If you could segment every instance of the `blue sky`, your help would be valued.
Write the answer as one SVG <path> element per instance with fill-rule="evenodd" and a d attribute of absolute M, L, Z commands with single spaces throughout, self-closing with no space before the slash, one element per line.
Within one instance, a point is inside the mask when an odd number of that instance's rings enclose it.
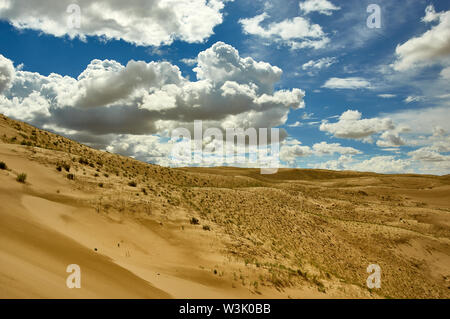
<path fill-rule="evenodd" d="M 205 127 L 218 127 L 224 130 L 228 127 L 278 127 L 287 133 L 280 145 L 281 166 L 370 171 L 386 173 L 417 173 L 450 174 L 450 114 L 450 3 L 446 1 L 362 1 L 312 0 L 298 1 L 152 0 L 143 5 L 143 1 L 59 1 L 57 5 L 48 0 L 33 1 L 1 0 L 0 8 L 0 113 L 56 132 L 96 147 L 162 165 L 170 165 L 170 131 L 177 127 L 192 129 L 193 120 L 203 120 Z M 380 10 L 374 21 L 380 21 L 380 28 L 370 28 L 366 21 L 373 11 L 367 12 L 369 4 L 375 4 Z M 76 4 L 81 12 L 66 9 L 72 4 Z"/>

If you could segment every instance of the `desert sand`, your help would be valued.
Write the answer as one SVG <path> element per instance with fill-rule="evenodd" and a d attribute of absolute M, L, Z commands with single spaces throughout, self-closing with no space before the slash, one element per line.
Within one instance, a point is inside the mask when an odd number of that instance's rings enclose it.
<path fill-rule="evenodd" d="M 450 298 L 450 176 L 406 175 L 385 175 L 370 173 L 293 169 L 282 169 L 275 175 L 260 175 L 258 169 L 224 168 L 166 168 L 90 148 L 68 139 L 0 115 L 0 161 L 8 166 L 0 171 L 0 298 Z M 369 289 L 366 284 L 368 264 L 378 264 L 381 268 L 381 289 Z M 77 263 L 81 269 L 81 289 L 68 289 L 66 266 Z M 20 173 L 27 173 L 24 184 L 16 180 Z"/>

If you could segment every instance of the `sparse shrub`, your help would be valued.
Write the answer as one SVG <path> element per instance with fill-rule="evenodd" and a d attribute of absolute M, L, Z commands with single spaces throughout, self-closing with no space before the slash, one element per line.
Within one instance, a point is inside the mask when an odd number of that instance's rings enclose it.
<path fill-rule="evenodd" d="M 70 180 L 74 180 L 74 176 L 75 178 L 74 174 L 67 174 L 67 178 Z"/>
<path fill-rule="evenodd" d="M 147 192 L 146 188 L 142 188 L 142 192 L 146 195 L 147 195 Z"/>
<path fill-rule="evenodd" d="M 203 230 L 208 231 L 212 230 L 211 229 L 210 226 L 206 225 L 203 225 Z"/>
<path fill-rule="evenodd" d="M 313 283 L 317 285 L 318 290 L 323 293 L 327 292 L 326 291 L 324 284 L 315 276 L 313 278 Z"/>
<path fill-rule="evenodd" d="M 132 187 L 136 187 L 137 185 L 138 184 L 134 181 L 130 181 L 128 184 L 128 186 Z"/>
<path fill-rule="evenodd" d="M 104 172 L 104 177 L 108 178 L 109 176 L 109 174 L 105 173 Z"/>
<path fill-rule="evenodd" d="M 4 170 L 7 169 L 7 165 L 2 161 L 1 163 L 0 161 L 0 169 Z"/>
<path fill-rule="evenodd" d="M 94 177 L 99 177 L 99 175 L 100 174 L 96 173 L 95 172 Z"/>
<path fill-rule="evenodd" d="M 80 158 L 79 161 L 80 164 L 84 165 L 88 165 L 89 164 L 88 160 L 84 159 L 85 158 Z"/>
<path fill-rule="evenodd" d="M 103 183 L 99 183 L 98 185 L 101 189 L 102 187 L 103 189 L 104 185 Z"/>
<path fill-rule="evenodd" d="M 62 171 L 62 167 L 61 166 L 57 166 L 56 169 L 57 171 L 61 172 Z"/>
<path fill-rule="evenodd" d="M 193 217 L 192 217 L 190 221 L 190 223 L 194 225 L 198 225 L 199 224 L 199 220 L 197 218 Z"/>
<path fill-rule="evenodd" d="M 25 183 L 27 176 L 27 174 L 26 173 L 22 173 L 18 175 L 16 179 L 17 181 L 21 183 Z"/>
<path fill-rule="evenodd" d="M 304 273 L 301 269 L 297 269 L 297 274 L 305 279 L 308 279 L 308 273 L 305 271 Z"/>
<path fill-rule="evenodd" d="M 71 167 L 69 164 L 65 163 L 63 165 L 64 169 L 68 172 L 70 171 L 70 167 Z"/>

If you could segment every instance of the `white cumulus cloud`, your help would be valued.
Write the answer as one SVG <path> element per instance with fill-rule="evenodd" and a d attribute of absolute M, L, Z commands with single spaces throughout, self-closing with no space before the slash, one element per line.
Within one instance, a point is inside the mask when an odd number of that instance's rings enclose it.
<path fill-rule="evenodd" d="M 388 94 L 378 94 L 379 97 L 386 99 L 394 98 L 397 96 L 394 94 L 390 94 L 386 93 Z"/>
<path fill-rule="evenodd" d="M 114 0 L 99 0 L 95 1 L 85 0 L 61 0 L 57 1 L 47 0 L 18 0 L 10 1 L 2 0 L 0 4 L 0 19 L 7 20 L 15 27 L 19 29 L 31 29 L 36 30 L 59 37 L 68 36 L 72 38 L 78 37 L 84 40 L 88 36 L 96 36 L 108 39 L 123 40 L 137 45 L 148 46 L 158 46 L 162 44 L 170 44 L 177 39 L 191 43 L 202 42 L 212 35 L 215 26 L 222 23 L 223 19 L 222 9 L 228 0 L 130 0 L 126 1 Z M 74 4 L 80 7 L 79 26 L 73 21 L 78 21 L 77 10 L 73 10 L 68 6 Z"/>
<path fill-rule="evenodd" d="M 330 67 L 333 64 L 337 62 L 337 59 L 333 57 L 327 57 L 316 60 L 311 60 L 303 64 L 302 67 L 303 70 L 314 69 L 321 69 Z"/>
<path fill-rule="evenodd" d="M 328 79 L 322 87 L 332 89 L 358 89 L 367 88 L 365 89 L 371 88 L 371 86 L 370 82 L 363 78 L 359 77 L 355 77 L 341 78 L 333 77 L 329 79 Z"/>
<path fill-rule="evenodd" d="M 291 19 L 286 19 L 280 22 L 271 22 L 266 27 L 261 24 L 267 19 L 271 17 L 266 13 L 263 13 L 254 17 L 239 20 L 245 33 L 248 34 L 257 36 L 277 42 L 281 42 L 289 46 L 293 49 L 310 48 L 319 49 L 324 47 L 329 41 L 329 39 L 323 31 L 320 25 L 311 23 L 307 18 L 301 17 L 295 17 Z"/>
<path fill-rule="evenodd" d="M 321 142 L 313 145 L 313 149 L 316 155 L 332 155 L 336 153 L 346 155 L 352 154 L 351 155 L 361 154 L 362 152 L 352 147 L 345 147 L 338 143 L 333 143 Z"/>
<path fill-rule="evenodd" d="M 2 55 L 0 53 L 0 93 L 1 93 L 10 87 L 15 75 L 15 70 L 12 61 L 6 58 Z"/>
<path fill-rule="evenodd" d="M 353 110 L 348 110 L 342 114 L 339 118 L 338 122 L 332 123 L 325 121 L 320 125 L 320 130 L 327 132 L 336 137 L 351 139 L 363 139 L 375 134 L 394 129 L 394 124 L 390 118 L 379 118 L 361 119 L 362 115 L 359 111 Z"/>
<path fill-rule="evenodd" d="M 366 172 L 389 173 L 406 173 L 410 171 L 411 162 L 409 160 L 397 158 L 393 156 L 375 156 L 369 159 L 363 160 L 359 160 L 355 159 L 350 155 L 342 155 L 339 159 L 335 160 L 331 160 L 320 164 L 319 168 L 325 169 L 338 170 L 348 170 Z"/>
<path fill-rule="evenodd" d="M 442 69 L 440 73 L 440 75 L 443 79 L 450 80 L 450 67 L 445 67 L 447 68 Z"/>
<path fill-rule="evenodd" d="M 304 1 L 301 1 L 299 4 L 300 9 L 307 14 L 312 12 L 316 12 L 327 15 L 332 15 L 333 11 L 340 10 L 340 7 L 339 7 L 335 5 L 331 2 L 327 0 L 308 0 Z"/>
<path fill-rule="evenodd" d="M 125 65 L 113 60 L 93 60 L 77 78 L 52 73 L 48 76 L 21 70 L 14 70 L 12 62 L 5 58 L 1 59 L 0 69 L 4 91 L 1 96 L 0 112 L 42 127 L 52 127 L 81 136 L 90 141 L 96 137 L 111 134 L 146 135 L 158 134 L 162 136 L 178 126 L 192 130 L 194 120 L 202 120 L 205 127 L 265 128 L 276 127 L 285 123 L 290 110 L 304 107 L 303 97 L 305 93 L 299 88 L 287 90 L 274 90 L 275 84 L 281 79 L 282 69 L 264 62 L 256 61 L 250 57 L 243 58 L 235 48 L 220 41 L 198 55 L 196 68 L 197 80 L 193 81 L 183 77 L 178 66 L 165 62 L 130 61 Z M 281 137 L 286 136 L 285 132 L 281 129 Z"/>
<path fill-rule="evenodd" d="M 395 51 L 397 58 L 393 65 L 395 70 L 402 71 L 417 67 L 429 65 L 440 62 L 444 59 L 448 59 L 450 52 L 450 11 L 436 13 L 434 7 L 431 5 L 426 8 L 426 15 L 422 20 L 427 23 L 437 22 L 437 24 L 421 35 L 410 39 L 404 43 L 397 46 Z"/>

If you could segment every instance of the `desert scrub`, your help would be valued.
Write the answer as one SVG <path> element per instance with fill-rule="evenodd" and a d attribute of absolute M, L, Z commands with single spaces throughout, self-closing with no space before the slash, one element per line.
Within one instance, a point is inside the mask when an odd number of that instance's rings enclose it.
<path fill-rule="evenodd" d="M 136 187 L 137 185 L 138 184 L 134 181 L 130 181 L 128 184 L 128 186 L 132 187 Z"/>
<path fill-rule="evenodd" d="M 88 165 L 89 163 L 89 161 L 83 158 L 79 158 L 79 163 L 83 165 Z"/>
<path fill-rule="evenodd" d="M 203 228 L 203 230 L 208 231 L 210 231 L 211 230 L 210 226 L 206 225 L 204 225 Z"/>
<path fill-rule="evenodd" d="M 7 165 L 2 161 L 0 163 L 0 169 L 5 170 L 7 169 Z"/>
<path fill-rule="evenodd" d="M 199 224 L 199 220 L 197 218 L 193 217 L 192 217 L 190 221 L 190 224 L 197 225 Z"/>
<path fill-rule="evenodd" d="M 75 177 L 74 174 L 67 174 L 67 178 L 70 180 L 74 180 Z"/>
<path fill-rule="evenodd" d="M 27 174 L 25 173 L 21 173 L 17 176 L 16 180 L 21 183 L 25 183 L 27 176 Z"/>
<path fill-rule="evenodd" d="M 324 284 L 315 276 L 314 276 L 312 280 L 314 284 L 316 284 L 318 291 L 322 292 L 323 293 L 327 292 L 326 291 Z"/>

